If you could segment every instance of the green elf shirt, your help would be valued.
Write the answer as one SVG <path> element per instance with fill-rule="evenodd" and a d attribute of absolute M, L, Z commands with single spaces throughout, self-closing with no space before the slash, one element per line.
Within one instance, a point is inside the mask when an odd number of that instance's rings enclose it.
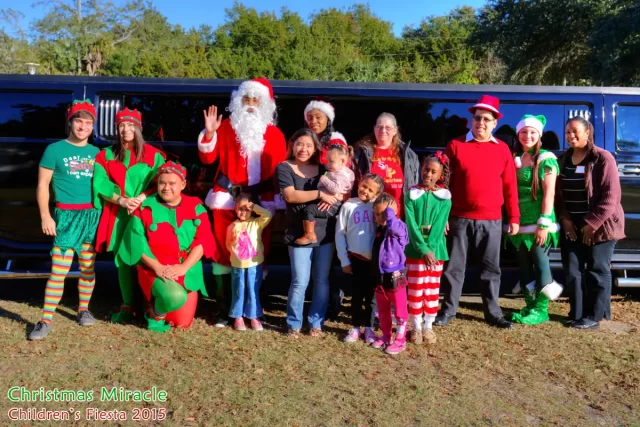
<path fill-rule="evenodd" d="M 420 185 L 412 187 L 406 195 L 404 200 L 405 212 L 405 221 L 408 231 L 409 243 L 405 249 L 405 255 L 409 258 L 420 259 L 429 252 L 433 252 L 437 261 L 445 261 L 449 260 L 446 244 L 445 230 L 451 208 L 451 194 L 449 190 L 441 188 L 433 192 Z"/>
<path fill-rule="evenodd" d="M 559 174 L 559 167 L 556 156 L 552 152 L 542 149 L 539 153 L 537 161 L 538 165 L 538 177 L 539 183 L 536 200 L 533 200 L 531 190 L 532 176 L 533 170 L 532 166 L 522 167 L 517 166 L 521 161 L 516 160 L 516 170 L 520 215 L 520 229 L 519 233 L 513 236 L 507 235 L 507 239 L 511 241 L 517 249 L 523 243 L 529 250 L 535 243 L 535 232 L 537 228 L 537 222 L 541 215 L 544 196 L 542 187 L 546 171 L 552 171 Z M 551 244 L 555 247 L 557 247 L 559 236 L 559 231 L 549 232 L 545 245 Z M 550 216 L 551 223 L 555 224 L 557 220 L 553 209 Z"/>
<path fill-rule="evenodd" d="M 92 191 L 91 182 L 94 172 L 94 166 L 96 158 L 100 150 L 96 146 L 89 144 L 82 146 L 75 145 L 65 140 L 48 145 L 41 159 L 39 166 L 53 171 L 52 184 L 56 202 L 60 204 L 90 204 L 92 200 Z"/>

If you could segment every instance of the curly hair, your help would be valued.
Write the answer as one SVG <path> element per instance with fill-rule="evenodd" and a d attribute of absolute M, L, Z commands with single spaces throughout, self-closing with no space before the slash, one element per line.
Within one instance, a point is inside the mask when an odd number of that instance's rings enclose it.
<path fill-rule="evenodd" d="M 450 180 L 450 171 L 449 162 L 448 158 L 443 164 L 442 158 L 432 154 L 432 155 L 425 157 L 422 163 L 421 168 L 421 178 L 423 179 L 424 174 L 426 168 L 430 162 L 436 162 L 442 166 L 443 170 L 440 178 L 436 184 L 444 188 L 448 189 Z"/>
<path fill-rule="evenodd" d="M 327 119 L 327 124 L 325 130 L 318 135 L 317 134 L 321 146 L 324 147 L 328 146 L 329 142 L 331 138 L 331 134 L 335 131 L 333 125 L 332 121 L 328 118 Z"/>
<path fill-rule="evenodd" d="M 395 200 L 394 197 L 389 194 L 390 193 L 382 192 L 381 194 L 377 196 L 374 202 L 374 206 L 386 203 L 387 205 L 392 203 L 396 201 Z"/>

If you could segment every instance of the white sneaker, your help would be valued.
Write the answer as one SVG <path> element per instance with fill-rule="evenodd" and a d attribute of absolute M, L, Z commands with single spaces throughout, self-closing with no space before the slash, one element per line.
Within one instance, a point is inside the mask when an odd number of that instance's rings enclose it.
<path fill-rule="evenodd" d="M 229 322 L 227 319 L 223 318 L 218 318 L 215 323 L 214 326 L 217 328 L 224 328 L 228 326 Z"/>
<path fill-rule="evenodd" d="M 344 342 L 349 343 L 357 342 L 359 340 L 360 332 L 359 328 L 351 328 L 348 333 L 344 339 Z"/>

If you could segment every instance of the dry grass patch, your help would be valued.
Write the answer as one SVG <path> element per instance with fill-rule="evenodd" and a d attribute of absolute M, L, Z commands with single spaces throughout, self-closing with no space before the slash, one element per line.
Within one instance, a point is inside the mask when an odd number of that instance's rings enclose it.
<path fill-rule="evenodd" d="M 53 332 L 43 342 L 26 342 L 27 322 L 39 319 L 39 306 L 0 300 L 0 342 L 2 346 L 0 388 L 4 394 L 0 408 L 1 424 L 7 424 L 7 410 L 16 405 L 7 400 L 6 391 L 10 386 L 57 388 L 99 391 L 100 387 L 122 386 L 128 389 L 150 389 L 153 385 L 168 392 L 168 401 L 143 404 L 132 402 L 58 403 L 53 402 L 23 403 L 18 406 L 57 409 L 96 407 L 103 410 L 120 409 L 131 412 L 134 407 L 166 408 L 169 416 L 162 423 L 139 422 L 135 425 L 167 425 L 330 426 L 347 425 L 370 426 L 447 425 L 640 425 L 640 333 L 640 303 L 622 300 L 614 302 L 614 319 L 621 327 L 583 332 L 565 328 L 557 321 L 534 327 L 519 327 L 511 331 L 496 330 L 479 321 L 482 315 L 479 297 L 465 297 L 460 310 L 462 317 L 446 328 L 437 328 L 438 342 L 434 347 L 409 346 L 407 351 L 393 358 L 359 343 L 346 345 L 340 341 L 347 328 L 347 316 L 327 324 L 327 333 L 316 339 L 306 336 L 294 341 L 282 334 L 284 327 L 284 299 L 272 296 L 267 303 L 267 331 L 260 333 L 216 329 L 199 317 L 190 330 L 175 330 L 160 336 L 134 325 L 118 326 L 107 322 L 109 308 L 91 304 L 100 322 L 88 329 L 75 325 L 74 312 L 63 306 L 56 316 Z M 552 314 L 558 321 L 568 310 L 567 302 L 551 303 Z M 504 299 L 500 302 L 507 311 L 521 307 L 521 300 Z M 101 422 L 80 421 L 66 425 L 95 425 Z M 132 425 L 132 421 L 106 424 Z"/>

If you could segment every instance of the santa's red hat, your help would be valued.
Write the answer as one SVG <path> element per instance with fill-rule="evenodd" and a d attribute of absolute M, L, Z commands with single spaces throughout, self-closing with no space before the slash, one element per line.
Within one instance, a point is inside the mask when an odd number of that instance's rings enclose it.
<path fill-rule="evenodd" d="M 337 145 L 342 145 L 346 147 L 348 146 L 347 143 L 346 138 L 339 132 L 332 132 L 330 138 L 328 146 Z"/>
<path fill-rule="evenodd" d="M 495 115 L 496 119 L 500 119 L 504 116 L 499 112 L 500 103 L 499 98 L 488 95 L 482 95 L 480 99 L 478 100 L 476 104 L 469 108 L 469 112 L 474 113 L 476 109 L 481 109 L 485 110 L 490 111 Z"/>
<path fill-rule="evenodd" d="M 79 111 L 83 111 L 91 115 L 95 122 L 96 116 L 96 111 L 94 106 L 89 99 L 84 100 L 74 100 L 72 106 L 68 109 L 67 114 L 67 120 L 70 120 L 73 115 Z"/>
<path fill-rule="evenodd" d="M 308 120 L 307 116 L 309 112 L 315 109 L 319 110 L 327 116 L 329 120 L 333 123 L 335 119 L 335 112 L 334 108 L 330 103 L 320 100 L 314 100 L 309 102 L 305 108 L 304 113 L 304 118 L 308 125 Z"/>
<path fill-rule="evenodd" d="M 171 173 L 175 174 L 180 177 L 182 181 L 186 181 L 187 175 L 187 169 L 180 164 L 172 161 L 168 161 L 158 168 L 157 176 L 167 173 Z"/>
<path fill-rule="evenodd" d="M 136 126 L 142 131 L 142 118 L 141 114 L 137 109 L 131 110 L 125 107 L 125 109 L 118 112 L 115 119 L 117 128 L 121 123 L 128 122 L 132 123 Z"/>
<path fill-rule="evenodd" d="M 258 97 L 266 101 L 268 100 L 272 102 L 274 101 L 274 96 L 273 89 L 270 83 L 266 78 L 260 77 L 245 81 L 240 85 L 238 89 L 238 93 L 242 96 L 246 95 Z"/>

